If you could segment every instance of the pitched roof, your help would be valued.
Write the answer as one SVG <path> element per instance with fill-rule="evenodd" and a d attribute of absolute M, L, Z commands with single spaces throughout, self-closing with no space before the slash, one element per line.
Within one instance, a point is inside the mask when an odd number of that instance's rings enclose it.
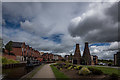
<path fill-rule="evenodd" d="M 47 55 L 49 53 L 45 53 L 42 55 Z"/>
<path fill-rule="evenodd" d="M 18 48 L 22 47 L 23 42 L 12 42 L 12 47 L 14 47 Z"/>
<path fill-rule="evenodd" d="M 26 49 L 28 47 L 29 49 L 29 45 L 25 45 Z"/>

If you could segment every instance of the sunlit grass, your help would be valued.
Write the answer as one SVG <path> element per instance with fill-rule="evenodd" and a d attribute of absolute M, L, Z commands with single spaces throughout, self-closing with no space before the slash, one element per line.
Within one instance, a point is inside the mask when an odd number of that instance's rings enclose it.
<path fill-rule="evenodd" d="M 11 64 L 18 63 L 20 62 L 12 59 L 8 59 L 4 57 L 0 57 L 1 59 L 0 60 L 3 60 L 1 61 L 3 65 L 7 64 Z"/>
<path fill-rule="evenodd" d="M 69 80 L 69 77 L 64 74 L 65 73 L 60 72 L 57 68 L 52 65 L 50 65 L 52 69 L 57 80 L 61 80 L 62 77 L 62 80 Z"/>
<path fill-rule="evenodd" d="M 114 73 L 120 76 L 120 69 L 118 68 L 107 67 L 101 66 L 102 67 L 98 66 L 87 66 L 85 67 L 90 67 L 95 68 L 100 70 L 105 74 L 112 75 L 110 74 Z"/>

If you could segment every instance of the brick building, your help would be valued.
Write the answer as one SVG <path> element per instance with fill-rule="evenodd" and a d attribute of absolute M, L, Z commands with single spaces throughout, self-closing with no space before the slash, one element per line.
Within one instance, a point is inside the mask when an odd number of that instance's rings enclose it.
<path fill-rule="evenodd" d="M 47 61 L 48 59 L 48 53 L 45 53 L 41 56 L 43 57 L 43 61 Z"/>
<path fill-rule="evenodd" d="M 45 60 L 48 61 L 52 61 L 54 59 L 54 55 L 51 53 L 45 53 L 42 55 L 44 62 Z"/>
<path fill-rule="evenodd" d="M 59 55 L 54 55 L 54 58 L 53 58 L 55 61 L 59 59 L 58 56 Z"/>
<path fill-rule="evenodd" d="M 120 51 L 115 54 L 114 55 L 114 65 L 119 66 L 120 66 Z"/>
<path fill-rule="evenodd" d="M 69 61 L 69 56 L 71 55 L 65 55 L 65 60 L 68 61 Z"/>
<path fill-rule="evenodd" d="M 65 57 L 64 57 L 66 61 L 72 62 L 73 57 L 71 53 L 70 55 L 65 55 Z"/>
<path fill-rule="evenodd" d="M 44 53 L 42 56 L 43 60 L 46 61 L 51 61 L 58 60 L 62 60 L 63 58 L 63 57 L 59 55 L 55 55 L 51 53 Z"/>
<path fill-rule="evenodd" d="M 13 42 L 12 40 L 11 48 L 12 46 L 12 51 L 11 49 L 10 53 L 14 54 L 15 57 L 13 58 L 14 60 L 16 56 L 16 60 L 22 61 L 26 61 L 27 59 L 34 60 L 35 59 L 42 60 L 42 56 L 41 58 L 39 51 L 36 50 L 31 47 L 28 46 L 30 45 L 26 45 L 25 42 Z M 7 49 L 6 51 L 5 49 L 5 53 L 8 53 Z M 12 56 L 10 55 L 8 54 L 8 56 Z M 9 43 L 9 42 L 8 41 L 8 43 Z"/>
<path fill-rule="evenodd" d="M 58 60 L 63 60 L 63 57 L 60 55 L 58 55 Z"/>
<path fill-rule="evenodd" d="M 98 63 L 98 56 L 94 55 L 91 55 L 91 65 L 97 65 Z"/>
<path fill-rule="evenodd" d="M 44 53 L 45 52 L 40 52 L 40 55 L 43 55 Z"/>

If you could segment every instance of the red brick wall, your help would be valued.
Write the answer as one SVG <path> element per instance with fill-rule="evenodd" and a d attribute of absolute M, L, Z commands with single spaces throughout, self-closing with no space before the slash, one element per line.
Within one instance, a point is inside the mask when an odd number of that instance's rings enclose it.
<path fill-rule="evenodd" d="M 53 56 L 53 54 L 49 54 L 49 59 L 53 59 L 54 54 Z"/>
<path fill-rule="evenodd" d="M 59 57 L 58 55 L 58 59 L 61 60 L 64 58 L 60 56 Z"/>
<path fill-rule="evenodd" d="M 32 55 L 32 48 L 30 48 L 30 50 L 29 55 L 32 56 L 31 53 Z"/>
<path fill-rule="evenodd" d="M 43 61 L 43 58 L 36 58 L 38 59 L 36 60 Z"/>
<path fill-rule="evenodd" d="M 25 50 L 25 44 L 24 42 L 22 46 L 23 50 L 23 57 L 25 53 L 24 54 Z"/>
<path fill-rule="evenodd" d="M 35 50 L 34 53 L 34 57 L 40 57 L 40 55 L 39 51 Z"/>
<path fill-rule="evenodd" d="M 34 50 L 32 48 L 32 57 L 34 57 Z"/>
<path fill-rule="evenodd" d="M 35 57 L 39 57 L 37 55 L 37 51 L 35 49 Z"/>
<path fill-rule="evenodd" d="M 40 54 L 38 50 L 37 52 L 37 56 L 40 57 Z"/>
<path fill-rule="evenodd" d="M 13 54 L 21 56 L 22 54 L 22 49 L 20 48 L 12 48 L 12 50 Z"/>
<path fill-rule="evenodd" d="M 29 54 L 29 46 L 26 47 L 26 51 L 25 55 L 28 56 Z M 27 55 L 27 53 L 28 53 L 28 54 Z"/>
<path fill-rule="evenodd" d="M 42 56 L 43 58 L 48 59 L 48 52 L 47 54 Z"/>
<path fill-rule="evenodd" d="M 46 55 L 42 55 L 42 57 L 48 60 L 48 59 L 52 60 L 54 55 L 53 54 L 49 54 L 47 53 Z"/>

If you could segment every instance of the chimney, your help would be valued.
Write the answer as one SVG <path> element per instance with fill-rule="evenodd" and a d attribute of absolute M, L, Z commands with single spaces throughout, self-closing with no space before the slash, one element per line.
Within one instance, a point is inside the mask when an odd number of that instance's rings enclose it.
<path fill-rule="evenodd" d="M 76 47 L 74 56 L 78 56 L 81 57 L 80 49 L 79 48 L 79 44 L 76 44 Z"/>
<path fill-rule="evenodd" d="M 76 47 L 74 55 L 73 64 L 80 64 L 81 55 L 79 47 L 79 44 L 76 44 Z"/>
<path fill-rule="evenodd" d="M 88 65 L 92 64 L 91 63 L 90 60 L 91 62 L 90 50 L 89 52 L 88 42 L 85 42 L 85 46 L 83 54 L 83 59 L 85 60 L 85 64 Z"/>

